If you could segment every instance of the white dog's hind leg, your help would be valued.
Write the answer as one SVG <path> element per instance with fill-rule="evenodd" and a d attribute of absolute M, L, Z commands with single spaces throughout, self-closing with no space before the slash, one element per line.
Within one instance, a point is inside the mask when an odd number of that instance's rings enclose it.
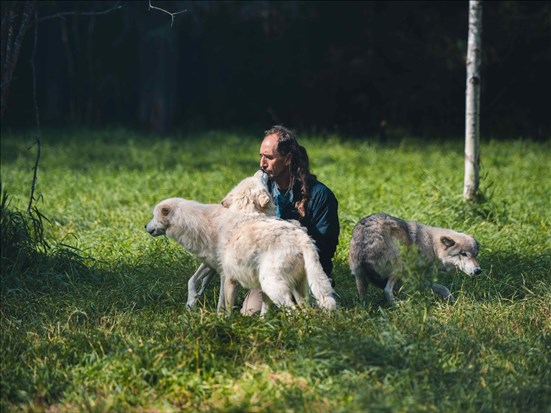
<path fill-rule="evenodd" d="M 200 296 L 203 294 L 206 288 L 210 282 L 216 275 L 216 270 L 213 269 L 207 266 L 208 270 L 205 270 L 206 272 L 203 276 L 202 284 L 200 289 L 197 295 Z"/>
<path fill-rule="evenodd" d="M 239 290 L 239 286 L 238 283 L 228 276 L 222 276 L 224 283 L 224 299 L 225 309 L 227 313 L 231 313 Z"/>
<path fill-rule="evenodd" d="M 306 277 L 304 277 L 292 292 L 293 297 L 298 307 L 305 307 L 308 303 L 309 302 L 308 297 L 308 290 L 307 281 Z"/>
<path fill-rule="evenodd" d="M 263 294 L 273 302 L 276 306 L 294 307 L 295 305 L 289 284 L 293 284 L 292 280 L 287 280 L 286 277 L 287 272 L 291 267 L 285 262 L 278 262 L 280 258 L 277 256 L 273 257 L 268 255 L 264 255 L 264 262 L 260 264 L 260 268 L 258 270 L 258 280 Z"/>
<path fill-rule="evenodd" d="M 219 297 L 217 307 L 217 311 L 221 312 L 225 310 L 225 298 L 224 291 L 225 277 L 221 275 L 220 278 L 220 286 Z"/>
<path fill-rule="evenodd" d="M 262 285 L 262 290 L 264 294 L 268 296 L 268 297 L 274 304 L 278 306 L 282 306 L 290 308 L 295 308 L 295 303 L 293 297 L 291 293 L 288 289 L 281 286 L 276 286 L 268 284 L 269 285 Z"/>
<path fill-rule="evenodd" d="M 262 303 L 260 315 L 262 317 L 268 312 L 271 306 L 272 302 L 268 296 L 264 294 L 262 296 Z"/>
<path fill-rule="evenodd" d="M 292 294 L 294 299 L 294 301 L 298 307 L 305 307 L 309 304 L 309 300 L 307 299 L 308 295 L 303 295 L 301 291 L 300 293 L 298 290 L 294 290 Z"/>
<path fill-rule="evenodd" d="M 188 297 L 187 306 L 190 308 L 194 307 L 198 298 L 203 294 L 206 287 L 212 279 L 216 274 L 216 271 L 211 268 L 203 263 L 202 263 L 193 275 L 188 282 Z M 203 282 L 198 293 L 196 289 L 198 282 Z"/>
<path fill-rule="evenodd" d="M 451 301 L 455 301 L 455 299 L 451 293 L 448 288 L 442 285 L 436 283 L 431 286 L 432 290 L 443 298 L 448 300 Z"/>

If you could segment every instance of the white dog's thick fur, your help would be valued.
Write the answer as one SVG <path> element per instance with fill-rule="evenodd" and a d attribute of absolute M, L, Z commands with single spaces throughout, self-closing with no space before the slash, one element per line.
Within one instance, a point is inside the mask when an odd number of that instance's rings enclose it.
<path fill-rule="evenodd" d="M 248 177 L 244 179 L 226 195 L 222 201 L 223 206 L 233 211 L 244 214 L 255 215 L 275 216 L 275 206 L 267 189 L 268 175 L 259 169 L 252 177 Z M 199 297 L 203 294 L 205 289 L 212 279 L 216 276 L 217 272 L 203 262 L 188 281 L 188 297 L 187 306 L 190 308 L 194 307 Z M 222 311 L 225 307 L 223 291 L 224 280 L 221 278 L 218 304 L 217 309 Z M 200 288 L 197 292 L 197 286 L 201 284 Z"/>
<path fill-rule="evenodd" d="M 250 215 L 263 215 L 276 217 L 276 208 L 267 187 L 268 175 L 259 169 L 252 177 L 245 178 L 228 193 L 221 202 L 223 206 L 235 212 Z"/>
<path fill-rule="evenodd" d="M 231 311 L 235 301 L 239 284 L 247 288 L 260 288 L 264 293 L 262 315 L 266 312 L 272 302 L 279 306 L 292 307 L 307 303 L 308 286 L 321 308 L 334 309 L 336 305 L 330 281 L 321 266 L 315 244 L 303 229 L 295 223 L 261 215 L 249 215 L 235 212 L 230 201 L 228 208 L 221 205 L 200 203 L 180 198 L 172 198 L 163 201 L 156 206 L 153 213 L 153 218 L 145 227 L 152 236 L 166 235 L 174 239 L 210 267 L 217 270 L 224 279 L 224 301 L 226 310 Z"/>

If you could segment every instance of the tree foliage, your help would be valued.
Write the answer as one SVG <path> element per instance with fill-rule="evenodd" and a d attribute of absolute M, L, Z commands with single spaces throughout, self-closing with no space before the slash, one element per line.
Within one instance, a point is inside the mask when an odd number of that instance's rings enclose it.
<path fill-rule="evenodd" d="M 398 132 L 443 135 L 461 135 L 464 128 L 464 88 L 468 11 L 467 2 L 332 2 L 183 2 L 152 2 L 172 12 L 188 10 L 174 17 L 147 8 L 147 3 L 135 2 L 121 3 L 122 10 L 97 17 L 87 17 L 77 14 L 40 23 L 38 61 L 40 106 L 46 121 L 70 121 L 95 125 L 122 123 L 162 132 L 178 127 L 227 127 L 253 125 L 262 127 L 279 122 L 301 129 L 389 135 Z M 551 132 L 548 114 L 551 109 L 551 7 L 547 2 L 531 1 L 485 2 L 485 45 L 483 53 L 482 133 L 491 135 L 547 137 Z M 24 125 L 31 111 L 29 71 L 26 56 L 19 68 L 7 119 L 9 125 Z M 115 2 L 39 2 L 40 17 L 73 10 L 92 12 L 111 6 Z M 21 53 L 30 56 L 31 41 L 27 38 Z"/>

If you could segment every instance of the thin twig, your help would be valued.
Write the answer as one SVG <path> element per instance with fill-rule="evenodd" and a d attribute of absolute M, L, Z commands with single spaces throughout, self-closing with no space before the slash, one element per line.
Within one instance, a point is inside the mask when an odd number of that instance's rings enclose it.
<path fill-rule="evenodd" d="M 173 12 L 168 12 L 167 10 L 154 6 L 151 4 L 151 0 L 149 0 L 149 7 L 150 11 L 152 9 L 158 10 L 162 12 L 166 13 L 170 15 L 172 20 L 171 24 L 171 28 L 172 27 L 174 23 L 174 19 L 176 15 L 187 12 L 187 9 L 182 10 L 177 12 L 171 13 Z"/>
<path fill-rule="evenodd" d="M 2 84 L 1 82 L 0 87 L 3 87 L 16 80 L 17 80 L 17 77 L 12 77 L 11 79 L 5 80 Z"/>
<path fill-rule="evenodd" d="M 29 202 L 26 212 L 30 213 L 34 197 L 35 188 L 37 180 L 37 174 L 39 162 L 41 154 L 40 125 L 39 110 L 38 106 L 36 73 L 35 62 L 38 39 L 38 26 L 37 22 L 38 18 L 38 13 L 35 9 L 34 45 L 32 53 L 31 62 L 33 81 L 33 97 L 35 110 L 36 124 L 36 136 L 37 154 L 35 164 L 33 170 L 33 177 Z"/>
<path fill-rule="evenodd" d="M 68 12 L 56 13 L 58 14 L 43 17 L 35 21 L 35 24 L 48 20 L 56 18 L 59 18 L 72 15 L 85 16 L 92 16 L 108 14 L 114 10 L 117 10 L 123 8 L 120 4 L 120 0 L 115 3 L 115 5 L 108 9 L 102 11 L 92 12 L 80 12 L 76 11 Z"/>

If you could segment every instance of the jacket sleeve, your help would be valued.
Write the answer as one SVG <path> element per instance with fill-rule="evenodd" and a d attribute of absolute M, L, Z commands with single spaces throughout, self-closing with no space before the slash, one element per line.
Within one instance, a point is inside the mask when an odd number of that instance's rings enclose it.
<path fill-rule="evenodd" d="M 313 238 L 317 246 L 320 258 L 320 262 L 326 274 L 331 275 L 333 267 L 332 259 L 337 248 L 340 229 L 338 217 L 338 202 L 331 190 L 324 185 L 318 182 L 311 194 L 311 198 L 308 203 L 308 218 L 309 222 L 307 227 L 309 235 Z"/>

